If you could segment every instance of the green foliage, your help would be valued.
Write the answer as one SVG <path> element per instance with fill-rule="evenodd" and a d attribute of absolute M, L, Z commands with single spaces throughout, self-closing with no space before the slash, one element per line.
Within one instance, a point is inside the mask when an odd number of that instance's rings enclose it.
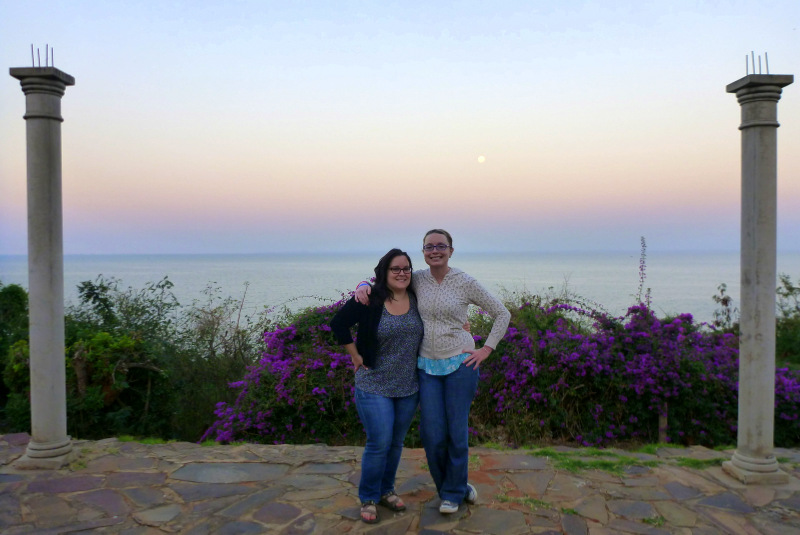
<path fill-rule="evenodd" d="M 800 284 L 795 285 L 788 274 L 779 274 L 779 285 L 776 290 L 777 297 L 776 308 L 776 362 L 778 366 L 783 366 L 795 369 L 800 369 Z M 715 310 L 713 325 L 723 332 L 739 335 L 739 309 L 733 305 L 733 298 L 727 294 L 727 285 L 723 283 L 718 286 L 718 294 L 711 297 L 719 307 Z"/>
<path fill-rule="evenodd" d="M 166 278 L 140 289 L 122 288 L 118 279 L 100 277 L 79 284 L 79 302 L 65 310 L 67 404 L 68 430 L 74 437 L 97 438 L 119 433 L 196 440 L 214 422 L 213 411 L 218 400 L 233 397 L 227 383 L 242 377 L 248 366 L 256 362 L 263 345 L 261 335 L 267 323 L 264 317 L 252 318 L 242 313 L 244 300 L 220 299 L 217 290 L 207 289 L 204 300 L 182 309 L 171 291 L 172 283 Z M 3 381 L 12 393 L 4 404 L 5 428 L 10 431 L 30 430 L 29 361 L 27 340 L 23 337 L 9 346 L 3 355 Z M 4 288 L 7 303 L 27 303 L 25 290 Z M 5 333 L 13 332 L 13 314 L 0 315 L 0 329 Z M 27 309 L 9 307 L 4 308 L 23 315 L 27 326 Z"/>
<path fill-rule="evenodd" d="M 99 277 L 94 281 L 85 281 L 79 285 L 79 304 L 67 308 L 65 318 L 66 336 L 68 428 L 72 435 L 84 438 L 97 438 L 120 432 L 168 434 L 171 415 L 168 400 L 174 395 L 168 380 L 168 363 L 181 353 L 176 326 L 178 303 L 171 292 L 172 284 L 166 277 L 157 283 L 148 283 L 142 290 L 120 289 L 119 280 Z"/>
<path fill-rule="evenodd" d="M 28 296 L 24 288 L 16 284 L 4 285 L 0 281 L 0 377 L 4 376 L 4 370 L 6 363 L 5 357 L 12 346 L 18 342 L 28 338 Z M 0 407 L 5 404 L 9 391 L 5 384 L 0 380 Z"/>
<path fill-rule="evenodd" d="M 171 360 L 169 366 L 172 385 L 182 396 L 174 400 L 173 416 L 170 427 L 175 438 L 197 440 L 214 422 L 214 410 L 219 401 L 233 401 L 235 394 L 228 386 L 231 382 L 240 380 L 250 366 L 255 364 L 264 348 L 263 333 L 273 324 L 267 317 L 266 311 L 254 317 L 243 313 L 246 291 L 241 300 L 221 297 L 219 288 L 208 286 L 204 292 L 204 300 L 195 302 L 183 312 L 183 322 L 181 326 L 181 342 L 184 349 L 178 357 Z"/>
<path fill-rule="evenodd" d="M 10 392 L 28 393 L 30 388 L 30 366 L 29 345 L 27 340 L 18 340 L 6 351 L 5 366 L 3 372 L 3 382 L 8 387 Z"/>
<path fill-rule="evenodd" d="M 717 466 L 721 466 L 725 459 L 721 458 L 709 459 L 698 459 L 687 457 L 678 457 L 676 459 L 678 466 L 701 470 Z"/>
<path fill-rule="evenodd" d="M 727 284 L 721 283 L 718 287 L 718 294 L 712 296 L 712 299 L 718 306 L 713 315 L 713 325 L 718 328 L 726 332 L 738 333 L 738 322 L 736 318 L 739 312 L 737 308 L 733 306 L 733 298 L 727 292 Z"/>
<path fill-rule="evenodd" d="M 31 421 L 30 417 L 31 409 L 29 394 L 27 390 L 23 392 L 11 392 L 8 396 L 4 409 L 4 415 L 10 427 L 10 431 L 30 431 L 31 427 Z"/>
<path fill-rule="evenodd" d="M 16 284 L 4 285 L 0 281 L 0 355 L 4 355 L 12 344 L 20 340 L 27 339 L 28 335 L 28 295 L 24 288 Z"/>
<path fill-rule="evenodd" d="M 777 290 L 777 303 L 779 316 L 776 327 L 776 358 L 778 362 L 796 369 L 800 368 L 800 284 L 794 285 L 788 275 L 783 274 L 779 277 L 780 285 Z"/>

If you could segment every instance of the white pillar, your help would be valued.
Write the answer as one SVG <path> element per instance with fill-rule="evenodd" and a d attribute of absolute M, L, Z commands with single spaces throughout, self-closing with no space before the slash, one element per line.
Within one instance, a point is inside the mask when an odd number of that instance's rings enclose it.
<path fill-rule="evenodd" d="M 75 85 L 73 77 L 53 67 L 37 68 L 10 68 L 11 76 L 19 79 L 26 98 L 26 114 L 28 225 L 31 415 L 32 431 L 26 454 L 14 463 L 17 468 L 59 468 L 72 458 L 72 442 L 67 434 L 66 403 L 62 213 L 61 139 L 61 100 L 67 86 Z"/>
<path fill-rule="evenodd" d="M 741 230 L 740 341 L 737 448 L 731 459 L 723 464 L 724 470 L 744 483 L 771 484 L 788 482 L 788 475 L 781 471 L 774 454 L 775 344 L 776 308 L 777 150 L 777 106 L 783 87 L 793 83 L 793 75 L 749 75 L 728 85 L 727 92 L 736 94 L 741 110 Z"/>

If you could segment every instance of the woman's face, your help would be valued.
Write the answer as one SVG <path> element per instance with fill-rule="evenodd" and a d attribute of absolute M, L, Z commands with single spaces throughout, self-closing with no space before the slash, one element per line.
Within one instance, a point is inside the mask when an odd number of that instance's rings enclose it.
<path fill-rule="evenodd" d="M 431 267 L 438 267 L 447 266 L 450 256 L 452 255 L 453 249 L 449 244 L 446 236 L 438 233 L 432 233 L 425 237 L 423 247 L 424 258 L 427 264 Z"/>
<path fill-rule="evenodd" d="M 412 274 L 409 261 L 405 255 L 398 255 L 392 259 L 388 269 L 387 278 L 387 287 L 393 292 L 395 292 L 407 289 L 411 281 Z"/>

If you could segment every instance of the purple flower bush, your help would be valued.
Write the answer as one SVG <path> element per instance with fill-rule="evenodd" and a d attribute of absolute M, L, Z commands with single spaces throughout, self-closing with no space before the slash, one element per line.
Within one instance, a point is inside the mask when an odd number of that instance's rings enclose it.
<path fill-rule="evenodd" d="M 277 327 L 264 333 L 265 350 L 257 365 L 250 367 L 242 380 L 229 385 L 239 391 L 233 403 L 218 403 L 215 413 L 217 419 L 200 440 L 212 439 L 224 443 L 239 441 L 266 443 L 307 443 L 322 442 L 332 445 L 349 444 L 363 436 L 363 428 L 358 419 L 353 400 L 353 373 L 350 358 L 341 346 L 335 345 L 328 325 L 334 313 L 344 303 L 344 299 L 332 305 L 307 310 L 295 317 L 290 325 Z"/>
<path fill-rule="evenodd" d="M 667 441 L 683 444 L 721 445 L 735 443 L 737 421 L 738 337 L 694 323 L 690 313 L 659 320 L 646 304 L 631 307 L 622 319 L 568 305 L 536 301 L 523 304 L 512 316 L 512 324 L 493 356 L 481 368 L 481 385 L 473 410 L 473 427 L 478 430 L 477 439 L 502 436 L 511 444 L 526 444 L 535 441 L 571 441 L 589 447 L 629 441 L 655 442 L 658 437 L 659 415 L 667 419 Z M 800 374 L 780 368 L 776 374 L 776 444 L 796 445 L 800 439 L 797 410 L 800 405 Z"/>
<path fill-rule="evenodd" d="M 481 366 L 481 384 L 470 415 L 471 439 L 475 442 L 500 441 L 513 445 L 558 441 L 597 446 L 633 442 L 654 442 L 658 439 L 659 417 L 667 422 L 666 440 L 679 444 L 728 445 L 736 442 L 738 370 L 738 337 L 695 322 L 690 314 L 658 319 L 647 302 L 631 307 L 623 318 L 569 304 L 530 297 L 520 306 L 511 306 L 512 322 L 502 342 Z M 217 404 L 216 420 L 202 438 L 225 442 L 362 444 L 365 436 L 353 403 L 353 371 L 348 354 L 334 342 L 327 324 L 346 298 L 330 306 L 307 310 L 264 333 L 265 350 L 260 361 L 239 381 L 230 385 L 238 392 L 234 402 Z M 782 368 L 776 372 L 775 413 L 775 443 L 780 446 L 800 445 L 800 373 Z M 490 319 L 480 312 L 471 318 L 472 331 L 479 344 L 490 328 Z M 406 442 L 415 440 L 415 425 Z"/>

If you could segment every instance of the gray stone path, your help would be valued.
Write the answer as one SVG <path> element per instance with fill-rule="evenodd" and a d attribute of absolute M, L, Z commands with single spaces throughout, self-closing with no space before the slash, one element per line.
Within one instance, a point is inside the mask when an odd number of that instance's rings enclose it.
<path fill-rule="evenodd" d="M 682 468 L 677 459 L 730 458 L 731 452 L 721 453 L 699 447 L 687 449 L 663 448 L 654 455 L 635 454 L 655 466 L 630 466 L 622 476 L 599 470 L 570 471 L 557 467 L 553 459 L 532 456 L 521 450 L 509 451 L 472 448 L 470 479 L 480 492 L 478 502 L 447 516 L 438 513 L 438 499 L 426 468 L 423 450 L 405 449 L 396 487 L 409 509 L 399 514 L 379 507 L 380 524 L 367 525 L 360 522 L 357 494 L 361 448 L 353 447 L 244 445 L 204 447 L 189 443 L 146 445 L 112 439 L 74 442 L 80 458 L 60 471 L 20 471 L 9 464 L 23 453 L 30 436 L 26 434 L 0 435 L 0 531 L 5 535 L 24 533 L 221 534 L 275 533 L 288 535 L 355 533 L 390 534 L 568 534 L 572 535 L 671 534 L 800 535 L 800 450 L 776 450 L 783 469 L 791 475 L 789 484 L 780 486 L 744 486 L 726 475 L 719 466 L 703 469 Z M 555 448 L 581 460 L 581 449 Z"/>

